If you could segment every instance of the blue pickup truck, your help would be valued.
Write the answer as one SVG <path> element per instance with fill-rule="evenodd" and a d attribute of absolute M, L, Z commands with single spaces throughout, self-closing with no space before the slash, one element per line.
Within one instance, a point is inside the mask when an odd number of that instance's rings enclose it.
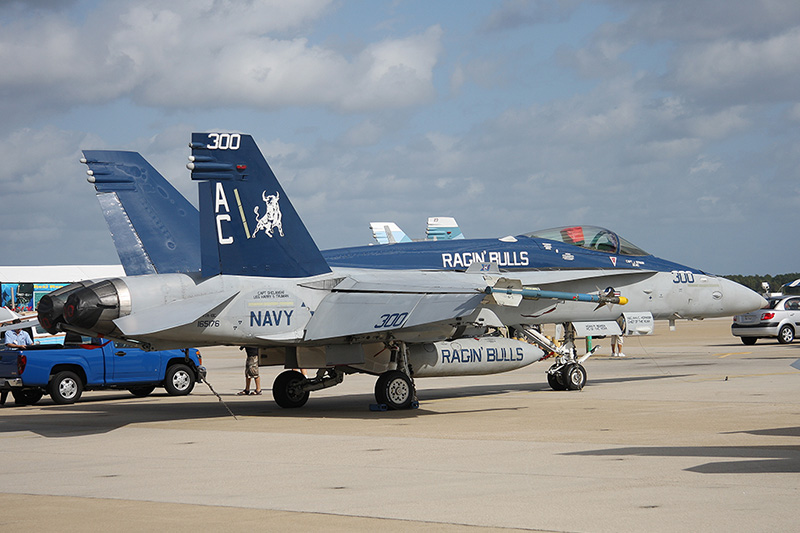
<path fill-rule="evenodd" d="M 0 390 L 4 399 L 10 390 L 17 405 L 32 405 L 39 401 L 46 391 L 56 404 L 70 404 L 76 402 L 85 390 L 123 389 L 139 397 L 147 396 L 158 386 L 163 386 L 170 395 L 186 395 L 191 392 L 196 382 L 203 382 L 206 374 L 199 352 L 194 349 L 157 351 L 147 352 L 135 347 L 101 339 L 68 334 L 63 345 L 35 345 L 21 350 L 4 348 L 0 350 Z"/>

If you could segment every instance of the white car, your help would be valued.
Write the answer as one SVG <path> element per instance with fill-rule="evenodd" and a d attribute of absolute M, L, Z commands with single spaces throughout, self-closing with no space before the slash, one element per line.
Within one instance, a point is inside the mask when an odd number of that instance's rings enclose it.
<path fill-rule="evenodd" d="M 754 345 L 758 338 L 777 338 L 779 342 L 784 344 L 793 342 L 800 323 L 800 296 L 769 297 L 767 306 L 759 310 L 740 315 L 734 316 L 731 330 L 733 335 L 741 337 L 742 342 L 747 345 Z"/>

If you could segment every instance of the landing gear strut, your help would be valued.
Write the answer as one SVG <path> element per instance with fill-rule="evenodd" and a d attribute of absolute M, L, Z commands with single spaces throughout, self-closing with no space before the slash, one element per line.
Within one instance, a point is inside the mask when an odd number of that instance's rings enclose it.
<path fill-rule="evenodd" d="M 553 390 L 561 391 L 566 390 L 580 390 L 585 386 L 587 379 L 587 373 L 582 364 L 600 347 L 596 346 L 580 358 L 577 357 L 574 345 L 574 328 L 569 322 L 565 326 L 565 342 L 559 347 L 534 328 L 530 327 L 523 327 L 518 330 L 531 342 L 537 345 L 545 352 L 556 356 L 556 362 L 546 371 L 548 383 Z"/>
<path fill-rule="evenodd" d="M 308 400 L 310 392 L 334 386 L 340 384 L 344 378 L 344 373 L 335 368 L 323 369 L 319 370 L 315 378 L 309 379 L 301 373 L 295 370 L 290 370 L 283 372 L 277 376 L 273 384 L 273 398 L 279 406 L 286 408 L 293 408 L 302 407 Z"/>
<path fill-rule="evenodd" d="M 418 405 L 411 369 L 408 364 L 406 344 L 401 342 L 393 350 L 393 356 L 397 364 L 397 369 L 387 371 L 380 375 L 375 386 L 375 398 L 379 406 L 385 406 L 390 409 L 396 410 L 412 408 Z"/>

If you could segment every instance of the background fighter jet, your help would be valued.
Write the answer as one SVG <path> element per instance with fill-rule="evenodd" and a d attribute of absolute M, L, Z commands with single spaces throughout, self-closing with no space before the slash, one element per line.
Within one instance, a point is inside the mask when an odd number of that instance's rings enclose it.
<path fill-rule="evenodd" d="M 426 234 L 426 239 L 435 241 L 442 240 L 465 239 L 457 223 L 453 217 L 429 217 L 427 221 Z M 411 242 L 413 240 L 404 233 L 394 222 L 371 222 L 370 225 L 374 238 L 378 244 L 391 244 Z"/>
<path fill-rule="evenodd" d="M 278 376 L 272 391 L 279 404 L 289 407 L 304 405 L 310 391 L 340 383 L 345 373 L 364 372 L 380 375 L 375 389 L 378 402 L 398 409 L 411 405 L 414 395 L 412 377 L 492 373 L 522 367 L 544 356 L 527 342 L 484 335 L 493 327 L 509 326 L 559 357 L 547 373 L 553 388 L 581 388 L 587 376 L 574 352 L 547 343 L 532 324 L 618 318 L 625 301 L 635 311 L 648 311 L 658 318 L 724 316 L 759 307 L 763 301 L 757 294 L 729 281 L 648 255 L 611 232 L 584 227 L 564 228 L 543 236 L 527 235 L 516 238 L 409 243 L 399 247 L 359 247 L 320 253 L 251 137 L 243 134 L 192 134 L 192 179 L 200 181 L 201 272 L 135 276 L 66 287 L 42 299 L 39 308 L 40 322 L 51 330 L 64 329 L 136 341 L 149 348 L 215 344 L 232 344 L 259 347 L 265 364 L 320 369 L 311 380 L 291 370 Z M 425 268 L 403 269 L 410 262 Z M 93 172 L 96 181 L 109 174 Z"/>

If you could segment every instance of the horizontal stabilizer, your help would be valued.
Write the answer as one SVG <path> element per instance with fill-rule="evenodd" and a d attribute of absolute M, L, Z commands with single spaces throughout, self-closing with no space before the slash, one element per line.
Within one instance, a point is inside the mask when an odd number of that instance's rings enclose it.
<path fill-rule="evenodd" d="M 38 317 L 36 315 L 23 317 L 19 323 L 7 322 L 0 325 L 0 333 L 10 330 L 19 329 L 24 329 L 34 327 L 39 325 Z"/>
<path fill-rule="evenodd" d="M 10 320 L 19 319 L 23 316 L 5 307 L 0 307 L 0 322 L 4 322 Z"/>
<path fill-rule="evenodd" d="M 238 294 L 238 291 L 230 291 L 222 293 L 215 293 L 177 301 L 152 309 L 143 310 L 114 320 L 115 324 L 125 336 L 134 337 L 138 335 L 146 335 L 186 325 L 195 321 L 207 313 L 220 306 L 227 303 Z"/>

